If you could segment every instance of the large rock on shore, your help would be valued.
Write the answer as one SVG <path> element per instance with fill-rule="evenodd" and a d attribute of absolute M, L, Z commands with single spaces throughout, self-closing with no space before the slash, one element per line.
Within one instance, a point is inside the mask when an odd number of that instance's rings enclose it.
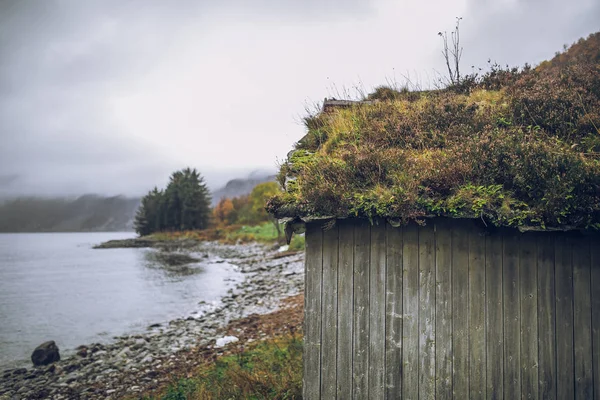
<path fill-rule="evenodd" d="M 31 356 L 31 360 L 35 366 L 47 365 L 60 360 L 59 349 L 54 341 L 48 341 L 38 346 L 33 352 Z"/>

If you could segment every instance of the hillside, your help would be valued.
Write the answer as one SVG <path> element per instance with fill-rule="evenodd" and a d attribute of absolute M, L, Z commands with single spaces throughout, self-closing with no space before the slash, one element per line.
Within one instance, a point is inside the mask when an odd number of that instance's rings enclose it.
<path fill-rule="evenodd" d="M 110 197 L 104 197 L 96 195 L 85 195 L 75 199 L 55 198 L 37 198 L 31 197 L 8 200 L 0 204 L 0 232 L 68 232 L 91 231 L 129 231 L 133 229 L 133 218 L 140 201 L 138 198 L 128 198 L 120 196 Z"/>
<path fill-rule="evenodd" d="M 277 176 L 266 173 L 258 172 L 250 174 L 247 178 L 238 178 L 228 181 L 225 186 L 212 192 L 212 207 L 216 206 L 221 199 L 226 197 L 231 198 L 249 194 L 255 186 L 261 183 L 274 181 Z"/>
<path fill-rule="evenodd" d="M 369 101 L 347 102 L 306 118 L 307 134 L 297 145 L 280 171 L 279 180 L 286 192 L 269 200 L 268 210 L 279 218 L 338 217 L 384 218 L 400 223 L 437 216 L 481 219 L 486 225 L 515 227 L 522 229 L 575 229 L 600 228 L 600 68 L 598 53 L 600 33 L 594 33 L 536 68 L 506 69 L 495 67 L 484 76 L 464 76 L 460 83 L 441 90 L 414 92 L 381 87 L 368 97 Z"/>
<path fill-rule="evenodd" d="M 588 36 L 588 38 L 581 38 L 564 52 L 557 52 L 555 56 L 551 60 L 543 62 L 536 68 L 541 71 L 546 70 L 559 69 L 571 65 L 584 63 L 587 64 L 591 63 L 596 65 L 600 64 L 600 32 L 596 32 Z"/>

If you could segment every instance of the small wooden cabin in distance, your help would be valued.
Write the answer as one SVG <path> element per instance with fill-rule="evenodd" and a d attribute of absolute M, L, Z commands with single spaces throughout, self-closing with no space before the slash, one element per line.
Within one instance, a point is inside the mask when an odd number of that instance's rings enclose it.
<path fill-rule="evenodd" d="M 582 153 L 580 145 L 599 133 L 583 120 L 589 117 L 600 127 L 600 117 L 566 107 L 562 110 L 575 125 L 559 123 L 555 93 L 580 89 L 589 109 L 600 109 L 599 95 L 554 79 L 559 67 L 508 74 L 502 86 L 480 83 L 460 92 L 451 90 L 413 93 L 379 88 L 366 104 L 358 102 L 337 107 L 326 102 L 323 111 L 305 121 L 309 132 L 296 146 L 280 170 L 284 193 L 270 200 L 267 208 L 276 216 L 287 221 L 286 233 L 306 231 L 306 265 L 303 398 L 307 399 L 600 399 L 600 184 L 600 166 L 595 156 Z M 598 74 L 589 76 L 586 64 L 573 67 L 581 85 L 599 84 Z M 527 104 L 530 113 L 521 112 Z"/>

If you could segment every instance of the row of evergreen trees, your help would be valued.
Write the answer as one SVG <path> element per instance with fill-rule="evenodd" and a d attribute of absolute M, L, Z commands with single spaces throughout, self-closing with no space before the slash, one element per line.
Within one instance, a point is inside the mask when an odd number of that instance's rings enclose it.
<path fill-rule="evenodd" d="M 136 232 L 140 235 L 146 235 L 159 231 L 177 231 L 205 229 L 208 225 L 211 214 L 211 199 L 209 191 L 200 173 L 195 169 L 187 168 L 173 173 L 165 190 L 159 190 L 155 188 L 142 198 L 141 204 L 136 214 L 134 224 Z"/>

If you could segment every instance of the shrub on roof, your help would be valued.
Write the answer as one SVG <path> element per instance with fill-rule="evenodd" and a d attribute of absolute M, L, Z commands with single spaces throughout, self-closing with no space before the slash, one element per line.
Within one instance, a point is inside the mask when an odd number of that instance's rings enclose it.
<path fill-rule="evenodd" d="M 452 87 L 438 91 L 406 93 L 380 88 L 369 99 L 378 99 L 376 103 L 360 104 L 306 117 L 307 133 L 281 168 L 279 178 L 286 191 L 270 200 L 267 209 L 278 217 L 302 217 L 306 216 L 392 218 L 405 222 L 435 216 L 478 218 L 498 226 L 569 229 L 600 227 L 600 66 L 595 58 L 583 58 L 580 54 L 587 54 L 579 43 L 576 62 L 567 62 L 568 55 L 559 55 L 561 62 L 556 66 L 551 62 L 538 69 L 508 70 L 492 69 L 486 76 L 472 80 L 468 89 Z"/>

